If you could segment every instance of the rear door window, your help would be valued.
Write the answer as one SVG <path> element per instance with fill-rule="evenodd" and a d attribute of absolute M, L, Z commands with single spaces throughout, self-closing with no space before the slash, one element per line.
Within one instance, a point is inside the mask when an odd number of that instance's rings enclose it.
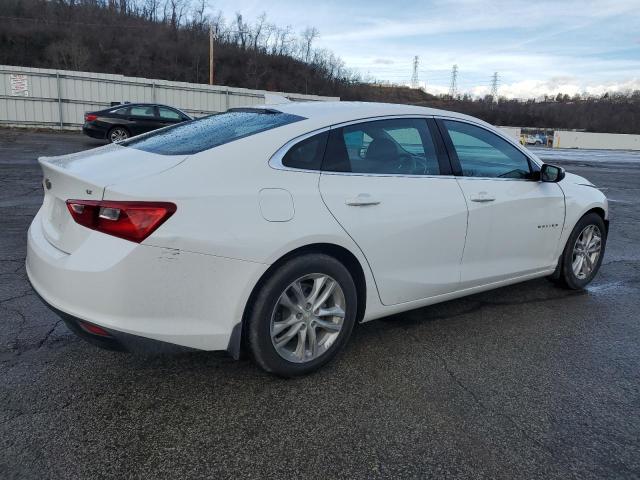
<path fill-rule="evenodd" d="M 426 119 L 391 119 L 359 123 L 332 130 L 326 151 L 322 169 L 325 171 L 396 175 L 439 175 L 440 169 L 436 149 L 428 129 Z"/>
<path fill-rule="evenodd" d="M 165 155 L 189 155 L 213 148 L 217 146 L 298 121 L 304 120 L 304 117 L 266 109 L 244 109 L 210 116 L 184 123 L 180 123 L 146 135 L 119 143 L 121 145 L 153 153 Z"/>
<path fill-rule="evenodd" d="M 152 118 L 155 117 L 155 108 L 152 106 L 132 106 L 129 113 L 131 116 Z"/>

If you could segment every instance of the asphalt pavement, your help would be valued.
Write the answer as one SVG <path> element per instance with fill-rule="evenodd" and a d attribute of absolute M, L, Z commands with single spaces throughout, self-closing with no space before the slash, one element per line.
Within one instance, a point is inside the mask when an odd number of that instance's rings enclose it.
<path fill-rule="evenodd" d="M 26 231 L 42 200 L 41 174 L 35 157 L 73 152 L 101 145 L 79 134 L 0 129 L 0 479 L 87 478 L 432 478 L 640 478 L 640 152 L 593 152 L 535 150 L 537 154 L 591 180 L 605 191 L 611 202 L 611 229 L 604 262 L 597 278 L 584 293 L 564 290 L 540 279 L 417 310 L 359 326 L 343 355 L 316 374 L 288 381 L 263 373 L 249 360 L 234 361 L 223 354 L 202 352 L 167 356 L 148 356 L 102 351 L 76 338 L 40 301 L 29 286 L 24 269 Z"/>

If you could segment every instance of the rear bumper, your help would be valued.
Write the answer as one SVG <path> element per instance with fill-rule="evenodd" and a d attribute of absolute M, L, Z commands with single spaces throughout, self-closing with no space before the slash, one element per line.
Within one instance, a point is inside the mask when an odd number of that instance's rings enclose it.
<path fill-rule="evenodd" d="M 29 279 L 35 291 L 65 320 L 72 330 L 86 338 L 77 321 L 85 321 L 103 328 L 113 337 L 113 341 L 93 342 L 105 347 L 129 350 L 164 351 L 167 344 L 203 350 L 227 350 L 234 353 L 244 308 L 253 286 L 268 266 L 263 264 L 137 244 L 93 231 L 72 254 L 65 253 L 55 247 L 43 236 L 40 211 L 34 219 L 28 233 L 26 268 Z M 89 340 L 104 340 L 90 335 Z M 160 342 L 154 345 L 146 339 Z"/>
<path fill-rule="evenodd" d="M 85 123 L 82 129 L 83 133 L 90 137 L 98 139 L 106 139 L 107 130 L 103 128 L 97 127 L 93 125 Z"/>
<path fill-rule="evenodd" d="M 78 336 L 90 343 L 101 348 L 116 351 L 146 353 L 179 353 L 187 351 L 193 351 L 194 349 L 130 334 L 111 329 L 100 328 L 109 335 L 100 335 L 92 333 L 85 328 L 90 323 L 68 314 L 57 309 L 50 304 L 36 293 L 43 303 L 61 318 L 69 329 Z"/>

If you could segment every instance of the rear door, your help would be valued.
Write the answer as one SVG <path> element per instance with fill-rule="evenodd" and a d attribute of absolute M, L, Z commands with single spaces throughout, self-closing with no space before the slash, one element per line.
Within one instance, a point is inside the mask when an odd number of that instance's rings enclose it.
<path fill-rule="evenodd" d="M 454 291 L 459 285 L 460 265 L 466 234 L 467 210 L 464 198 L 454 177 L 450 175 L 450 168 L 441 139 L 429 126 L 434 120 L 422 118 L 395 118 L 356 123 L 331 130 L 324 157 L 320 179 L 320 189 L 323 200 L 336 219 L 360 247 L 371 267 L 383 305 L 390 305 L 417 300 Z"/>
<path fill-rule="evenodd" d="M 443 119 L 438 122 L 449 150 L 457 180 L 465 196 L 469 210 L 467 240 L 462 263 L 461 288 L 467 288 L 543 271 L 556 263 L 555 253 L 563 226 L 565 206 L 563 192 L 556 183 L 539 182 L 537 166 L 517 147 L 488 129 L 468 122 Z"/>
<path fill-rule="evenodd" d="M 128 127 L 131 131 L 131 135 L 136 135 L 150 131 L 161 127 L 162 125 L 156 115 L 155 106 L 143 105 L 136 106 L 131 106 L 129 112 L 129 122 Z"/>

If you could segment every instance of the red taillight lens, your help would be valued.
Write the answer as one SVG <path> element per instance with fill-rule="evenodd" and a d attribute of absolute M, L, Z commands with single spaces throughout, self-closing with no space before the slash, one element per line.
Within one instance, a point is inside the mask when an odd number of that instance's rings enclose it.
<path fill-rule="evenodd" d="M 82 329 L 91 334 L 106 337 L 111 337 L 110 333 L 99 326 L 83 321 L 79 321 L 79 324 Z"/>
<path fill-rule="evenodd" d="M 140 243 L 150 235 L 176 211 L 176 204 L 165 202 L 108 201 L 67 200 L 66 204 L 70 213 L 77 223 L 91 229 L 131 241 Z"/>
<path fill-rule="evenodd" d="M 98 116 L 95 114 L 85 114 L 85 122 L 91 122 L 97 119 Z"/>

